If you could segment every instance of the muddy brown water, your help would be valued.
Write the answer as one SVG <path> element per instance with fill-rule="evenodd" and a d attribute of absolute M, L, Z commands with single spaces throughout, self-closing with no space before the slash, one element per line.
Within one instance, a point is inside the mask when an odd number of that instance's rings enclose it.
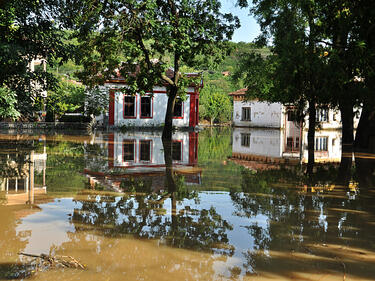
<path fill-rule="evenodd" d="M 375 280 L 375 198 L 373 153 L 358 156 L 353 166 L 351 180 L 347 187 L 336 184 L 338 164 L 319 164 L 314 182 L 307 182 L 299 165 L 283 166 L 272 163 L 271 167 L 264 162 L 232 161 L 232 135 L 230 130 L 195 133 L 181 132 L 174 135 L 173 157 L 175 182 L 173 190 L 165 190 L 165 170 L 160 136 L 157 132 L 98 133 L 94 135 L 24 135 L 0 134 L 0 279 L 63 280 Z M 29 257 L 19 256 L 20 252 L 35 254 L 67 255 L 72 256 L 87 266 L 87 270 L 53 268 L 43 271 L 36 270 Z"/>

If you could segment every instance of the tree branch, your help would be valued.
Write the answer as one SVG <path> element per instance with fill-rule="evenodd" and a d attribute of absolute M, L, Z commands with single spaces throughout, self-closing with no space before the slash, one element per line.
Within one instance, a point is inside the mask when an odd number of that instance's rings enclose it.
<path fill-rule="evenodd" d="M 169 78 L 169 77 L 164 74 L 161 75 L 161 76 L 163 80 L 167 82 L 169 84 L 173 86 L 174 84 L 173 80 Z"/>
<path fill-rule="evenodd" d="M 145 57 L 146 63 L 149 70 L 152 69 L 152 63 L 150 58 L 149 51 L 144 44 L 142 36 L 142 31 L 138 29 L 135 33 L 136 34 L 138 43 Z"/>

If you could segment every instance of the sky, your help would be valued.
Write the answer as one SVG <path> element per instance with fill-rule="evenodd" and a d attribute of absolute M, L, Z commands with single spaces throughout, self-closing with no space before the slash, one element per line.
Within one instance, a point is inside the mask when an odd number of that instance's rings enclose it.
<path fill-rule="evenodd" d="M 241 27 L 235 31 L 233 36 L 232 41 L 237 42 L 243 41 L 244 42 L 252 42 L 260 33 L 260 28 L 256 21 L 249 13 L 249 9 L 247 8 L 242 9 L 235 6 L 236 0 L 222 0 L 222 12 L 230 13 L 236 16 L 240 19 Z"/>

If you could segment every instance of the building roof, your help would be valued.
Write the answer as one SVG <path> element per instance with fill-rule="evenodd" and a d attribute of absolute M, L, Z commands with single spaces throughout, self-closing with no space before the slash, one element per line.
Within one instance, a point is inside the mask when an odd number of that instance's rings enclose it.
<path fill-rule="evenodd" d="M 106 81 L 105 83 L 121 83 L 126 84 L 126 78 L 120 74 L 120 69 L 116 69 L 115 71 L 116 73 L 116 77 L 114 77 Z M 170 68 L 167 69 L 165 73 L 167 77 L 172 79 L 174 75 L 174 69 L 170 67 Z M 199 78 L 201 75 L 201 73 L 184 73 L 185 76 L 189 78 Z M 198 86 L 202 88 L 203 86 L 203 77 L 198 85 L 194 83 L 192 83 L 188 86 L 194 87 Z M 137 66 L 136 69 L 136 74 L 139 70 L 139 66 Z M 129 75 L 136 75 L 133 73 L 129 73 Z"/>
<path fill-rule="evenodd" d="M 246 96 L 247 88 L 243 88 L 228 94 L 228 95 L 233 97 L 234 101 L 245 101 L 245 100 L 249 102 L 257 102 L 260 100 L 257 98 L 250 98 L 252 99 L 246 98 Z"/>
<path fill-rule="evenodd" d="M 247 88 L 242 88 L 244 89 L 240 89 L 234 92 L 227 94 L 230 96 L 244 96 L 246 94 Z"/>

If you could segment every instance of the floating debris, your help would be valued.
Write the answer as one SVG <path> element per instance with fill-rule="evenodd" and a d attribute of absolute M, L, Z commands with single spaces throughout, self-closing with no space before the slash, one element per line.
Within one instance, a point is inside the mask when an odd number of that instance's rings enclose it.
<path fill-rule="evenodd" d="M 17 253 L 20 255 L 33 258 L 36 263 L 36 271 L 44 271 L 50 268 L 67 268 L 86 269 L 86 266 L 81 263 L 71 256 L 65 256 L 55 255 L 55 256 L 43 254 L 38 255 L 23 253 Z"/>

